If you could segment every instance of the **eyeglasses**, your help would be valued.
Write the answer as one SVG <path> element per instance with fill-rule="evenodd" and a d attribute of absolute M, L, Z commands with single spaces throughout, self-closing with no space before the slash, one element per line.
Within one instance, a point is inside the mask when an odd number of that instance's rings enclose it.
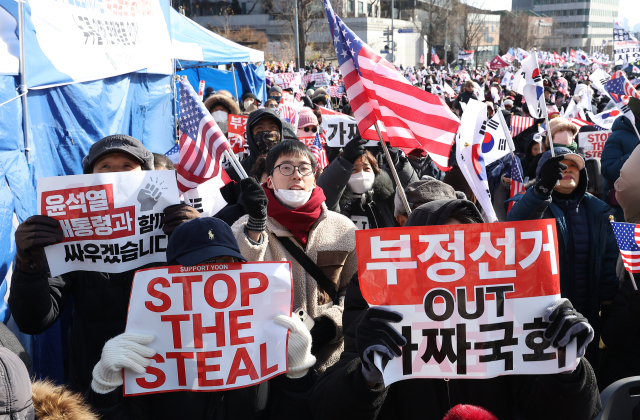
<path fill-rule="evenodd" d="M 269 105 L 268 108 L 272 109 L 276 109 L 279 107 L 276 105 Z"/>
<path fill-rule="evenodd" d="M 301 176 L 309 176 L 313 174 L 313 167 L 311 164 L 305 163 L 301 165 L 297 166 L 285 163 L 275 166 L 271 173 L 272 175 L 276 168 L 284 176 L 291 176 L 295 171 L 297 169 Z"/>
<path fill-rule="evenodd" d="M 308 127 L 304 127 L 304 131 L 307 132 L 312 131 L 314 133 L 318 132 L 317 131 L 317 127 L 315 126 L 311 127 L 307 126 Z"/>

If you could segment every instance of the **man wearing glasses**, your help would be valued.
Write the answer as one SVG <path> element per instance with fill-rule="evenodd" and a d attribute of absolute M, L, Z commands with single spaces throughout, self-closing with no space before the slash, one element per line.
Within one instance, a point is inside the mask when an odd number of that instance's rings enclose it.
<path fill-rule="evenodd" d="M 326 208 L 323 190 L 316 185 L 314 174 L 316 163 L 312 154 L 302 142 L 295 140 L 286 140 L 269 149 L 266 160 L 267 182 L 261 185 L 253 177 L 241 180 L 242 200 L 248 214 L 237 221 L 232 228 L 241 253 L 249 261 L 291 261 L 293 284 L 293 306 L 306 312 L 315 322 L 310 330 L 312 340 L 311 352 L 317 359 L 315 367 L 320 373 L 338 360 L 343 347 L 342 315 L 347 285 L 357 269 L 355 246 L 355 225 L 347 218 Z"/>

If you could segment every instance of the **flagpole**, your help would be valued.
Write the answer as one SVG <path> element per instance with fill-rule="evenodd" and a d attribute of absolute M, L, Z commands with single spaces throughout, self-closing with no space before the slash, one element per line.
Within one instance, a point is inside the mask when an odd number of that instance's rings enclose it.
<path fill-rule="evenodd" d="M 403 188 L 401 184 L 397 173 L 386 144 L 383 139 L 376 120 L 374 125 L 380 141 L 384 150 L 386 158 L 391 170 L 394 179 L 397 187 L 400 193 L 400 197 L 406 210 L 408 217 L 411 213 L 411 210 Z"/>
<path fill-rule="evenodd" d="M 625 269 L 626 270 L 630 276 L 634 290 L 638 290 L 633 274 L 633 273 L 627 270 L 626 269 L 626 266 Z M 615 219 L 613 215 L 609 215 L 609 217 L 610 223 L 614 222 Z"/>
<path fill-rule="evenodd" d="M 242 179 L 248 178 L 248 176 L 246 172 L 239 161 L 238 160 L 234 152 L 229 152 L 229 148 L 223 152 L 238 175 Z"/>
<path fill-rule="evenodd" d="M 551 133 L 549 121 L 548 114 L 546 107 L 546 103 L 544 101 L 544 96 L 541 96 L 539 100 L 541 108 L 541 110 L 544 114 L 545 119 L 546 123 L 546 127 L 547 135 L 549 140 L 551 155 L 553 157 L 555 156 L 553 143 Z"/>

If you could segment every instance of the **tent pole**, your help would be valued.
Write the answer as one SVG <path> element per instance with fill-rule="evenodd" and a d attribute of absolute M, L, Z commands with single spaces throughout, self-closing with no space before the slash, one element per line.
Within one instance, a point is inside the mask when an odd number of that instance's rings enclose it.
<path fill-rule="evenodd" d="M 19 28 L 20 61 L 19 67 L 20 75 L 20 80 L 19 91 L 22 96 L 23 134 L 24 132 L 25 146 L 25 155 L 27 164 L 30 164 L 30 155 L 29 136 L 28 121 L 27 94 L 28 89 L 26 84 L 25 61 L 26 54 L 25 53 L 24 28 L 24 0 L 18 0 L 19 20 L 18 24 Z"/>
<path fill-rule="evenodd" d="M 176 103 L 177 103 L 177 87 L 176 83 L 177 79 L 176 72 L 176 60 L 172 58 L 172 72 L 171 81 L 173 101 L 172 107 L 174 116 L 174 124 L 173 128 L 175 141 L 177 144 L 179 140 L 177 127 L 178 127 L 178 111 Z"/>
<path fill-rule="evenodd" d="M 236 99 L 240 104 L 239 99 L 237 87 L 235 73 L 235 68 L 234 63 L 231 63 L 231 67 L 232 71 L 233 80 L 235 92 Z"/>

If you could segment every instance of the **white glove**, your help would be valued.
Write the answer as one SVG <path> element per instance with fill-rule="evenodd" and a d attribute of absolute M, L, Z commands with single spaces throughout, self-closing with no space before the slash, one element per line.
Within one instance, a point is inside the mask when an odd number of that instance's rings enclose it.
<path fill-rule="evenodd" d="M 143 374 L 146 370 L 146 367 L 150 365 L 150 358 L 156 354 L 155 350 L 143 344 L 148 344 L 154 340 L 154 336 L 141 334 L 128 333 L 124 333 L 108 340 L 102 351 L 102 355 L 100 360 L 95 366 L 93 370 L 93 379 L 91 385 L 92 389 L 97 393 L 102 394 L 107 394 L 123 384 L 122 368 L 128 368 L 139 374 Z"/>
<path fill-rule="evenodd" d="M 290 330 L 288 345 L 288 371 L 286 375 L 291 378 L 302 378 L 316 362 L 316 358 L 310 353 L 312 339 L 308 329 L 300 319 L 296 317 L 291 317 L 284 315 L 277 315 L 274 320 L 275 323 Z"/>

